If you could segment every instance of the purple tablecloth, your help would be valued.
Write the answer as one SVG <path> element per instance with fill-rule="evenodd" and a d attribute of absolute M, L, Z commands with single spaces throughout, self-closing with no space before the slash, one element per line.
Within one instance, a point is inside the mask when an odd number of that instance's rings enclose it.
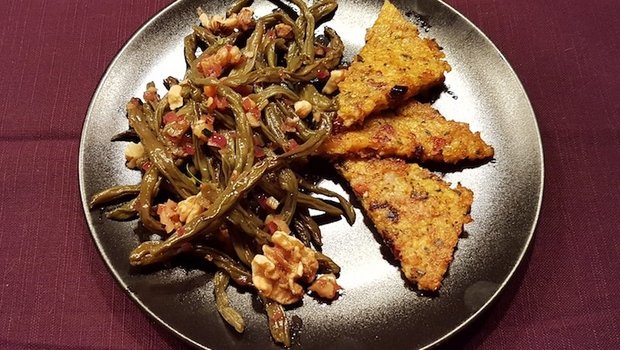
<path fill-rule="evenodd" d="M 117 286 L 96 250 L 83 217 L 78 188 L 77 163 L 81 127 L 91 97 L 107 65 L 133 32 L 171 0 L 129 1 L 35 0 L 0 2 L 3 23 L 0 27 L 0 77 L 4 78 L 0 92 L 0 223 L 0 349 L 68 349 L 89 348 L 142 349 L 175 349 L 183 346 L 181 342 L 147 318 Z M 529 1 L 451 0 L 447 1 L 478 25 L 505 54 L 524 84 L 536 112 L 544 144 L 546 175 L 543 206 L 533 248 L 527 262 L 507 291 L 486 314 L 447 346 L 489 349 L 620 349 L 620 223 L 620 18 L 619 0 L 533 0 Z"/>

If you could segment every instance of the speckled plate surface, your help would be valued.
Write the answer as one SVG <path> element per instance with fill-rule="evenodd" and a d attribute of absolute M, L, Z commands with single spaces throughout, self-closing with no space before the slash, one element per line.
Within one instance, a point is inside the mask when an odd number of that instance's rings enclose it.
<path fill-rule="evenodd" d="M 466 225 L 467 235 L 460 240 L 449 272 L 439 293 L 434 297 L 423 296 L 406 286 L 397 266 L 384 257 L 389 255 L 366 225 L 361 214 L 352 228 L 342 220 L 323 227 L 325 252 L 342 266 L 340 281 L 345 290 L 344 295 L 330 305 L 321 304 L 306 295 L 303 305 L 288 312 L 296 330 L 294 349 L 407 349 L 427 347 L 440 342 L 469 322 L 492 302 L 514 273 L 530 243 L 541 203 L 543 180 L 542 148 L 535 117 L 526 94 L 514 72 L 496 47 L 468 20 L 441 1 L 418 1 L 396 1 L 395 5 L 413 20 L 425 19 L 424 35 L 435 37 L 444 50 L 453 69 L 446 77 L 446 89 L 434 104 L 449 119 L 468 122 L 496 151 L 496 160 L 478 167 L 460 169 L 446 174 L 447 181 L 460 182 L 474 191 L 475 199 L 472 210 L 473 223 Z M 141 96 L 146 82 L 154 81 L 163 89 L 162 79 L 170 75 L 182 77 L 185 68 L 182 51 L 183 38 L 197 21 L 193 11 L 199 6 L 211 13 L 222 13 L 224 8 L 219 1 L 187 0 L 174 3 L 155 17 L 133 36 L 110 66 L 93 98 L 83 129 L 79 166 L 81 193 L 87 220 L 96 244 L 112 273 L 129 296 L 165 327 L 195 346 L 216 349 L 276 349 L 268 333 L 265 316 L 255 308 L 257 304 L 251 293 L 230 292 L 233 303 L 239 307 L 249 326 L 243 335 L 238 335 L 224 324 L 214 308 L 210 276 L 204 271 L 180 267 L 144 274 L 131 272 L 127 256 L 139 242 L 133 232 L 136 222 L 122 223 L 106 220 L 98 210 L 89 211 L 85 204 L 91 195 L 112 185 L 137 182 L 140 175 L 125 168 L 123 155 L 124 143 L 109 143 L 110 136 L 127 128 L 124 107 L 130 96 Z M 329 24 L 341 35 L 346 45 L 346 57 L 351 58 L 363 45 L 365 31 L 375 20 L 383 0 L 340 0 L 338 12 Z M 260 0 L 255 6 L 260 14 L 267 13 L 274 5 Z M 341 190 L 338 184 L 326 182 L 326 186 Z"/>

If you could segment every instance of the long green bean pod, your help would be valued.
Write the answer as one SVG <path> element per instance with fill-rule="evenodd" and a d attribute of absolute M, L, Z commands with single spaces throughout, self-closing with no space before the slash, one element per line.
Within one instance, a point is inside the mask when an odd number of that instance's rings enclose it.
<path fill-rule="evenodd" d="M 219 268 L 226 272 L 233 280 L 237 285 L 245 287 L 253 287 L 251 273 L 245 268 L 229 256 L 213 248 L 202 246 L 196 246 L 194 249 L 195 253 L 203 256 L 207 260 L 215 264 Z"/>
<path fill-rule="evenodd" d="M 346 200 L 343 196 L 335 192 L 316 185 L 309 182 L 300 177 L 299 178 L 299 185 L 303 188 L 314 193 L 337 198 L 342 208 L 346 218 L 347 222 L 351 225 L 355 222 L 356 215 L 353 207 L 350 202 Z"/>
<path fill-rule="evenodd" d="M 274 340 L 278 343 L 280 343 L 287 347 L 291 345 L 290 329 L 286 315 L 283 307 L 276 302 L 261 296 L 268 318 L 270 332 Z"/>
<path fill-rule="evenodd" d="M 127 185 L 115 186 L 104 190 L 92 196 L 89 204 L 89 208 L 93 209 L 102 206 L 106 204 L 123 198 L 129 196 L 137 196 L 140 191 L 140 183 L 135 185 Z"/>
<path fill-rule="evenodd" d="M 308 10 L 314 18 L 316 23 L 318 23 L 326 17 L 333 13 L 337 8 L 338 6 L 335 0 L 322 0 L 322 1 L 314 2 L 312 6 L 310 6 Z"/>
<path fill-rule="evenodd" d="M 232 307 L 226 291 L 229 283 L 229 276 L 222 272 L 219 271 L 215 273 L 213 280 L 214 286 L 214 295 L 217 309 L 223 319 L 239 333 L 243 333 L 245 329 L 245 322 L 239 312 Z"/>
<path fill-rule="evenodd" d="M 291 169 L 285 168 L 280 171 L 279 176 L 280 187 L 287 192 L 284 201 L 280 214 L 280 215 L 285 222 L 290 225 L 294 215 L 296 208 L 297 204 L 298 192 L 299 194 L 297 179 L 295 175 Z"/>
<path fill-rule="evenodd" d="M 138 214 L 138 212 L 136 208 L 137 204 L 137 198 L 132 199 L 134 200 L 129 201 L 122 205 L 114 209 L 109 211 L 105 214 L 107 218 L 112 220 L 119 221 L 124 221 L 131 220 L 135 219 Z"/>
<path fill-rule="evenodd" d="M 160 222 L 153 218 L 151 211 L 152 202 L 154 195 L 157 191 L 160 179 L 159 176 L 159 172 L 156 167 L 150 167 L 145 173 L 142 180 L 140 191 L 138 198 L 138 212 L 141 222 L 146 228 L 155 232 L 162 233 L 164 232 L 163 228 Z"/>

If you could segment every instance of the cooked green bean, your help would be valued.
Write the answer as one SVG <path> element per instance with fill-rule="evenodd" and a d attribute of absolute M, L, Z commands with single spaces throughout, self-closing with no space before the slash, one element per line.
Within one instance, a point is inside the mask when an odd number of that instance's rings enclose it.
<path fill-rule="evenodd" d="M 352 205 L 341 195 L 337 193 L 321 187 L 311 183 L 307 181 L 302 178 L 298 178 L 299 180 L 299 185 L 303 188 L 314 193 L 321 194 L 326 196 L 335 197 L 337 198 L 342 208 L 348 223 L 352 225 L 355 221 L 356 215 Z"/>
<path fill-rule="evenodd" d="M 245 235 L 240 233 L 236 230 L 232 229 L 234 230 L 229 230 L 229 234 L 232 242 L 233 248 L 239 259 L 245 266 L 250 267 L 253 259 L 255 255 L 254 248 L 256 245 L 254 241 Z"/>
<path fill-rule="evenodd" d="M 245 323 L 241 315 L 232 307 L 226 291 L 229 283 L 229 276 L 219 271 L 215 273 L 213 280 L 214 286 L 214 295 L 217 309 L 223 319 L 239 333 L 243 333 L 245 327 Z"/>
<path fill-rule="evenodd" d="M 305 212 L 299 212 L 299 216 L 302 222 L 307 228 L 310 234 L 311 239 L 313 243 L 317 246 L 322 246 L 322 235 L 320 229 L 318 225 L 310 215 L 309 213 Z"/>
<path fill-rule="evenodd" d="M 260 110 L 264 109 L 267 105 L 270 98 L 275 97 L 280 97 L 284 96 L 294 102 L 299 100 L 298 95 L 294 92 L 287 88 L 279 85 L 273 85 L 264 89 L 260 92 L 249 96 L 249 97 L 254 99 Z"/>
<path fill-rule="evenodd" d="M 303 222 L 298 216 L 295 216 L 292 223 L 293 224 L 293 228 L 295 232 L 298 239 L 303 242 L 305 246 L 309 247 L 311 246 L 311 242 L 310 233 L 308 229 Z"/>
<path fill-rule="evenodd" d="M 134 200 L 129 201 L 122 205 L 110 211 L 106 212 L 106 218 L 117 221 L 123 221 L 132 220 L 136 218 L 138 214 L 138 212 L 136 208 L 137 198 L 132 199 Z"/>
<path fill-rule="evenodd" d="M 313 5 L 309 7 L 308 11 L 311 13 L 317 23 L 334 12 L 338 6 L 335 0 L 324 0 L 313 3 Z"/>
<path fill-rule="evenodd" d="M 261 296 L 268 318 L 269 328 L 272 336 L 275 341 L 282 344 L 288 348 L 291 344 L 290 331 L 287 317 L 286 317 L 284 309 L 280 304 Z"/>
<path fill-rule="evenodd" d="M 118 200 L 128 196 L 137 196 L 140 191 L 140 183 L 135 185 L 127 185 L 115 186 L 104 190 L 92 196 L 89 205 L 91 209 L 104 205 L 110 202 Z"/>
<path fill-rule="evenodd" d="M 142 180 L 140 191 L 138 198 L 138 212 L 141 222 L 146 228 L 155 232 L 162 233 L 164 232 L 163 228 L 160 222 L 153 218 L 151 214 L 151 208 L 154 195 L 157 191 L 160 179 L 159 176 L 159 172 L 156 167 L 150 167 L 145 173 Z"/>
<path fill-rule="evenodd" d="M 193 32 L 185 37 L 184 40 L 184 52 L 186 64 L 189 66 L 196 58 L 195 54 L 198 47 L 197 39 L 197 35 Z"/>
<path fill-rule="evenodd" d="M 289 225 L 290 225 L 294 215 L 296 208 L 297 204 L 298 192 L 299 194 L 297 179 L 295 175 L 292 170 L 288 169 L 282 169 L 279 175 L 279 180 L 281 188 L 286 191 L 286 195 L 284 201 L 280 214 L 283 220 Z"/>
<path fill-rule="evenodd" d="M 335 263 L 332 259 L 320 252 L 316 251 L 315 250 L 315 255 L 319 263 L 319 272 L 322 273 L 333 273 L 337 275 L 339 274 L 341 270 L 340 266 Z"/>
<path fill-rule="evenodd" d="M 196 246 L 194 250 L 197 254 L 203 255 L 205 259 L 215 264 L 219 268 L 227 273 L 239 286 L 252 287 L 252 280 L 250 272 L 248 271 L 241 265 L 229 256 L 215 249 L 204 246 Z"/>

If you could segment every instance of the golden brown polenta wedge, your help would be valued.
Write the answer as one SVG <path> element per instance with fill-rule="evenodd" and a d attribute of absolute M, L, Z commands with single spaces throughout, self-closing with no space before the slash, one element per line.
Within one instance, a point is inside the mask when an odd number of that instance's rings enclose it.
<path fill-rule="evenodd" d="M 398 9 L 387 0 L 380 11 L 378 19 L 366 34 L 366 43 L 347 71 L 345 78 L 338 85 L 340 92 L 337 98 L 338 106 L 337 124 L 345 128 L 361 123 L 369 114 L 386 109 L 395 102 L 400 102 L 428 88 L 444 82 L 444 73 L 452 68 L 443 60 L 444 55 L 433 39 L 420 39 L 417 26 L 404 18 Z"/>
<path fill-rule="evenodd" d="M 381 236 L 390 247 L 396 259 L 400 262 L 402 270 L 406 278 L 417 285 L 420 290 L 435 291 L 441 286 L 441 282 L 453 258 L 453 253 L 464 224 L 471 221 L 469 213 L 473 198 L 473 192 L 459 184 L 454 189 L 446 182 L 433 173 L 414 164 L 408 164 L 401 160 L 387 159 L 372 159 L 368 160 L 345 160 L 337 169 L 349 183 Z"/>
<path fill-rule="evenodd" d="M 424 104 L 412 100 L 394 112 L 385 112 L 369 117 L 365 122 L 362 128 L 332 135 L 321 146 L 319 153 L 325 155 L 335 157 L 367 157 L 371 156 L 404 158 L 426 162 L 430 161 L 454 164 L 463 160 L 479 160 L 491 158 L 494 154 L 494 149 L 482 140 L 479 132 L 473 133 L 469 128 L 468 124 L 447 120 L 436 110 L 428 104 Z"/>

